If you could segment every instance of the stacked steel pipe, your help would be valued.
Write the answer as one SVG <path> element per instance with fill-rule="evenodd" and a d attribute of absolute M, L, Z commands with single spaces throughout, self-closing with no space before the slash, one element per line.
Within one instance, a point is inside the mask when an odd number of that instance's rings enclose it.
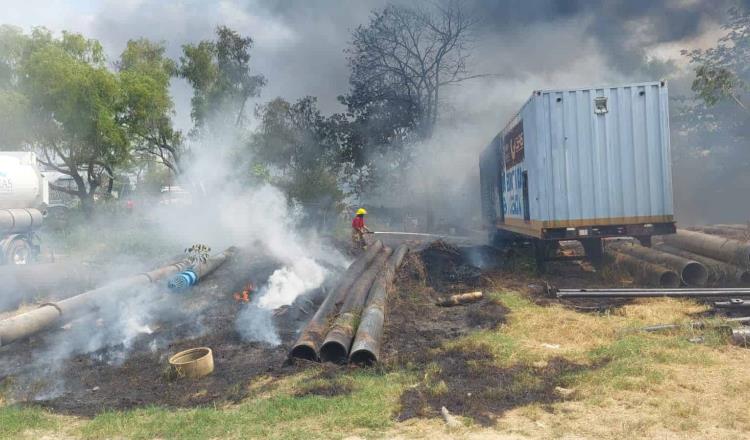
<path fill-rule="evenodd" d="M 708 279 L 708 271 L 704 265 L 694 260 L 687 258 L 634 244 L 623 244 L 614 246 L 615 251 L 652 264 L 674 270 L 680 277 L 683 283 L 689 286 L 705 286 Z"/>
<path fill-rule="evenodd" d="M 634 276 L 639 281 L 645 284 L 668 288 L 671 287 L 679 287 L 680 283 L 680 276 L 673 270 L 662 265 L 642 260 L 627 254 L 609 251 L 606 252 L 614 259 L 615 264 L 624 268 Z"/>
<path fill-rule="evenodd" d="M 707 257 L 744 268 L 750 268 L 750 242 L 745 242 L 697 232 L 678 229 L 676 234 L 663 236 L 663 241 L 667 245 Z"/>
<path fill-rule="evenodd" d="M 408 249 L 404 244 L 393 253 L 378 240 L 368 250 L 347 269 L 337 287 L 325 299 L 294 345 L 290 353 L 290 357 L 317 361 L 328 361 L 345 364 L 350 358 L 350 350 L 353 355 L 350 361 L 355 362 L 371 363 L 377 360 L 383 329 L 385 302 L 387 289 Z M 356 354 L 363 350 L 369 354 Z"/>
<path fill-rule="evenodd" d="M 15 341 L 35 334 L 62 322 L 76 318 L 95 311 L 100 305 L 103 300 L 113 295 L 118 295 L 125 291 L 144 287 L 180 272 L 191 266 L 188 261 L 183 260 L 151 271 L 119 280 L 69 298 L 44 304 L 38 308 L 0 321 L 0 347 Z M 231 247 L 223 253 L 230 256 L 234 251 Z"/>
<path fill-rule="evenodd" d="M 707 281 L 707 285 L 712 286 L 750 286 L 750 268 L 745 268 L 709 257 L 693 253 L 667 244 L 662 243 L 655 246 L 658 250 L 679 256 L 691 259 L 704 265 L 708 271 L 709 276 Z"/>

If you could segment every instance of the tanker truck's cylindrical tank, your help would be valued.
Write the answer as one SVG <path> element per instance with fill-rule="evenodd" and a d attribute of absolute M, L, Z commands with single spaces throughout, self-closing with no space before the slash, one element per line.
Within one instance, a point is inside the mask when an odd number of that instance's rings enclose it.
<path fill-rule="evenodd" d="M 36 154 L 27 152 L 0 152 L 0 209 L 17 208 L 43 208 L 49 203 L 49 194 L 47 180 L 40 172 L 38 168 Z"/>
<path fill-rule="evenodd" d="M 43 220 L 43 213 L 37 209 L 0 209 L 0 234 L 7 234 L 26 233 L 34 231 L 41 227 Z"/>

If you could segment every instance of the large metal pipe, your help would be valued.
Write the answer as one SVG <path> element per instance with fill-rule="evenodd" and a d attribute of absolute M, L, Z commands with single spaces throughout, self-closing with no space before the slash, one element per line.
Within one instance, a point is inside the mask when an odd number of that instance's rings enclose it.
<path fill-rule="evenodd" d="M 553 289 L 549 292 L 558 298 L 634 298 L 657 297 L 690 297 L 694 298 L 709 297 L 741 297 L 750 296 L 750 289 L 746 288 L 727 289 L 717 288 L 651 289 L 599 289 L 594 288 L 590 289 Z"/>
<path fill-rule="evenodd" d="M 712 286 L 750 286 L 750 269 L 744 268 L 708 257 L 696 254 L 692 252 L 662 243 L 654 245 L 658 250 L 697 261 L 705 266 L 710 274 L 706 284 Z"/>
<path fill-rule="evenodd" d="M 314 361 L 319 360 L 318 354 L 324 336 L 328 328 L 331 317 L 336 312 L 336 307 L 340 305 L 349 289 L 370 264 L 383 247 L 382 241 L 377 241 L 368 247 L 367 251 L 350 265 L 343 275 L 337 286 L 324 300 L 308 324 L 304 328 L 290 352 L 289 357 Z"/>
<path fill-rule="evenodd" d="M 196 264 L 189 268 L 171 277 L 167 283 L 167 287 L 174 292 L 181 292 L 186 290 L 198 283 L 201 279 L 210 274 L 214 271 L 234 255 L 237 249 L 231 246 L 230 248 L 214 256 L 210 257 L 204 262 Z"/>
<path fill-rule="evenodd" d="M 708 226 L 700 227 L 700 232 L 706 233 L 714 235 L 725 235 L 737 237 L 741 237 L 743 234 L 747 234 L 749 231 L 745 228 L 741 229 L 726 227 L 717 225 L 715 226 Z"/>
<path fill-rule="evenodd" d="M 37 229 L 42 226 L 43 219 L 43 215 L 40 210 L 31 208 L 15 208 L 13 209 L 0 209 L 0 234 L 8 234 L 29 232 Z"/>
<path fill-rule="evenodd" d="M 378 276 L 372 286 L 368 296 L 367 304 L 363 312 L 351 350 L 349 359 L 351 363 L 371 365 L 379 360 L 382 342 L 388 289 L 392 282 L 404 257 L 409 250 L 407 245 L 401 244 L 388 260 L 384 269 Z"/>
<path fill-rule="evenodd" d="M 675 255 L 634 244 L 621 244 L 614 247 L 615 250 L 646 261 L 664 266 L 673 269 L 679 274 L 682 281 L 689 286 L 704 286 L 708 278 L 708 270 L 699 262 Z"/>
<path fill-rule="evenodd" d="M 341 308 L 338 315 L 327 334 L 321 347 L 319 357 L 324 362 L 334 362 L 342 365 L 347 362 L 349 350 L 356 330 L 356 321 L 360 317 L 368 295 L 378 274 L 384 271 L 384 264 L 393 251 L 385 246 L 366 270 L 351 287 Z"/>
<path fill-rule="evenodd" d="M 185 269 L 190 264 L 186 261 L 182 261 L 148 272 L 122 279 L 66 299 L 52 303 L 47 303 L 34 310 L 11 317 L 0 322 L 0 346 L 7 345 L 15 341 L 32 335 L 49 328 L 63 320 L 67 321 L 93 311 L 97 308 L 101 299 L 109 296 L 118 294 L 125 290 L 147 285 Z"/>
<path fill-rule="evenodd" d="M 627 254 L 607 250 L 607 252 L 614 260 L 615 264 L 626 269 L 629 272 L 641 283 L 663 287 L 679 287 L 680 283 L 680 276 L 673 270 L 664 266 L 636 258 Z"/>
<path fill-rule="evenodd" d="M 0 312 L 11 310 L 18 307 L 21 303 L 43 299 L 61 299 L 91 288 L 104 279 L 107 274 L 93 266 L 69 262 L 67 263 L 48 263 L 17 265 L 0 265 Z"/>
<path fill-rule="evenodd" d="M 750 267 L 750 243 L 697 232 L 678 229 L 676 234 L 664 235 L 662 238 L 665 244 L 672 246 L 742 267 Z"/>

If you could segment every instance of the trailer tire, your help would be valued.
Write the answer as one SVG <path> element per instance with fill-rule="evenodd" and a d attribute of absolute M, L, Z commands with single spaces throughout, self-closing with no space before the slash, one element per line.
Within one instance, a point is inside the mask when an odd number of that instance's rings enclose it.
<path fill-rule="evenodd" d="M 603 243 L 601 238 L 589 238 L 580 240 L 581 243 L 584 248 L 586 256 L 594 267 L 598 269 L 602 268 L 604 264 L 604 250 Z"/>
<path fill-rule="evenodd" d="M 6 252 L 5 259 L 6 264 L 19 265 L 30 264 L 32 259 L 32 247 L 25 239 L 19 238 L 15 238 L 9 245 Z"/>

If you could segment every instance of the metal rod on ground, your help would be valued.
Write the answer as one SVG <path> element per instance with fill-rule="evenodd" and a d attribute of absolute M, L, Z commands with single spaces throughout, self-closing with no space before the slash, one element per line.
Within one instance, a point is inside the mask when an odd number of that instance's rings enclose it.
<path fill-rule="evenodd" d="M 384 270 L 379 274 L 370 290 L 365 308 L 352 345 L 349 359 L 351 363 L 371 365 L 379 360 L 382 342 L 388 289 L 392 282 L 408 250 L 408 246 L 401 244 L 394 252 L 388 260 Z"/>
<path fill-rule="evenodd" d="M 237 250 L 234 246 L 214 256 L 208 258 L 205 262 L 199 263 L 190 268 L 179 273 L 170 278 L 167 283 L 168 288 L 174 292 L 181 292 L 186 290 L 198 283 L 201 279 L 210 274 L 214 271 L 235 254 Z"/>
<path fill-rule="evenodd" d="M 634 244 L 620 244 L 612 246 L 616 251 L 627 254 L 633 257 L 670 268 L 674 270 L 679 274 L 681 279 L 686 285 L 693 286 L 704 286 L 708 278 L 708 273 L 706 268 L 699 262 L 675 255 Z"/>
<path fill-rule="evenodd" d="M 655 332 L 669 330 L 679 329 L 684 327 L 688 327 L 692 329 L 702 329 L 706 327 L 706 323 L 701 321 L 695 321 L 688 324 L 687 326 L 679 324 L 661 324 L 644 327 L 639 330 L 649 332 Z M 735 318 L 727 318 L 723 320 L 727 322 L 746 323 L 750 322 L 750 317 L 737 317 Z"/>
<path fill-rule="evenodd" d="M 750 308 L 750 301 L 735 298 L 728 301 L 718 301 L 713 303 L 714 307 L 721 308 Z"/>
<path fill-rule="evenodd" d="M 673 270 L 662 265 L 653 263 L 636 258 L 627 254 L 613 251 L 608 248 L 607 253 L 613 258 L 616 265 L 624 268 L 640 281 L 646 284 L 664 287 L 679 287 L 680 283 L 680 276 Z"/>
<path fill-rule="evenodd" d="M 654 245 L 658 250 L 697 261 L 702 264 L 708 269 L 709 274 L 708 285 L 723 285 L 746 286 L 750 285 L 750 269 L 744 268 L 708 257 L 696 254 L 692 252 L 662 243 Z"/>
<path fill-rule="evenodd" d="M 0 266 L 0 312 L 17 308 L 23 301 L 32 301 L 42 298 L 58 299 L 67 297 L 93 287 L 106 277 L 104 272 L 83 264 L 75 263 L 40 263 L 38 264 L 14 265 Z"/>
<path fill-rule="evenodd" d="M 23 338 L 33 335 L 54 325 L 64 320 L 70 320 L 96 309 L 99 305 L 101 298 L 105 298 L 111 295 L 116 295 L 127 289 L 131 289 L 147 285 L 185 269 L 190 264 L 186 261 L 182 261 L 147 272 L 116 281 L 69 298 L 52 303 L 47 303 L 34 310 L 8 318 L 0 322 L 0 346 L 6 345 Z"/>
<path fill-rule="evenodd" d="M 384 266 L 387 259 L 393 251 L 386 246 L 376 257 L 368 268 L 351 287 L 336 319 L 328 332 L 320 349 L 319 355 L 320 361 L 342 364 L 347 362 L 349 352 L 356 329 L 355 324 L 359 314 L 360 316 L 368 295 L 378 275 L 386 270 Z"/>
<path fill-rule="evenodd" d="M 334 314 L 336 306 L 341 303 L 349 289 L 370 264 L 383 247 L 382 242 L 378 241 L 369 246 L 366 252 L 350 265 L 343 275 L 337 287 L 330 292 L 318 309 L 310 321 L 305 327 L 290 352 L 289 357 L 315 361 L 319 360 L 318 354 L 322 340 L 328 328 L 330 317 Z"/>
<path fill-rule="evenodd" d="M 687 288 L 685 289 L 561 289 L 554 291 L 554 295 L 558 298 L 636 298 L 659 297 L 691 297 L 695 298 L 708 297 L 719 297 L 750 296 L 750 289 L 713 289 L 709 288 L 697 289 L 691 289 Z"/>
<path fill-rule="evenodd" d="M 662 236 L 664 243 L 682 249 L 742 267 L 750 267 L 750 243 L 697 232 L 678 229 L 676 234 Z"/>

